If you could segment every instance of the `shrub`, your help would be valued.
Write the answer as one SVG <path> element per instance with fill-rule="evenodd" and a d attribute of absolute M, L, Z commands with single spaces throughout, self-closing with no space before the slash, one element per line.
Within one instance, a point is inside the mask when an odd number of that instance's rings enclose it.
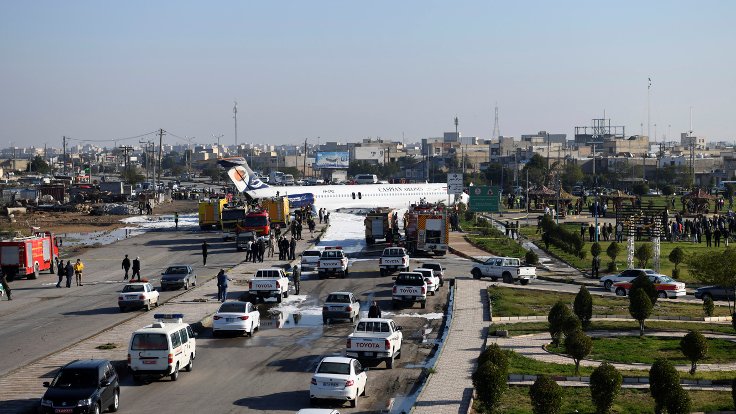
<path fill-rule="evenodd" d="M 657 295 L 657 291 L 654 285 L 650 279 L 645 275 L 640 275 L 633 280 L 630 290 L 634 290 L 638 288 L 643 289 L 654 306 L 658 298 Z"/>
<path fill-rule="evenodd" d="M 735 311 L 732 315 L 732 327 L 733 327 L 735 331 L 736 329 L 736 313 Z"/>
<path fill-rule="evenodd" d="M 705 316 L 709 317 L 713 316 L 714 310 L 714 303 L 713 299 L 709 296 L 706 296 L 703 301 L 703 309 Z"/>
<path fill-rule="evenodd" d="M 550 244 L 559 248 L 565 252 L 571 254 L 578 256 L 583 259 L 585 258 L 585 251 L 583 250 L 584 242 L 579 233 L 569 230 L 564 227 L 558 225 L 548 216 L 544 216 L 541 222 L 541 226 L 543 230 L 543 241 L 546 245 Z"/>
<path fill-rule="evenodd" d="M 582 329 L 582 324 L 578 317 L 571 313 L 563 319 L 562 324 L 562 333 L 567 336 L 576 331 Z"/>
<path fill-rule="evenodd" d="M 551 336 L 554 345 L 558 345 L 562 336 L 565 322 L 565 319 L 569 317 L 572 314 L 566 303 L 559 301 L 553 305 L 548 314 L 548 330 Z"/>
<path fill-rule="evenodd" d="M 578 318 L 585 329 L 589 326 L 592 315 L 593 306 L 592 297 L 585 285 L 580 287 L 579 291 L 576 295 L 573 306 L 573 312 Z"/>
<path fill-rule="evenodd" d="M 579 362 L 591 353 L 592 349 L 592 339 L 579 329 L 566 335 L 565 342 L 565 353 L 574 359 L 575 365 L 575 375 L 579 375 Z"/>
<path fill-rule="evenodd" d="M 667 184 L 662 187 L 661 191 L 663 195 L 668 196 L 674 194 L 674 187 L 671 185 Z"/>
<path fill-rule="evenodd" d="M 562 398 L 562 388 L 552 379 L 546 375 L 539 375 L 537 379 L 530 388 L 529 393 L 531 400 L 533 414 L 555 414 L 561 412 Z"/>
<path fill-rule="evenodd" d="M 685 255 L 684 250 L 680 247 L 675 247 L 670 253 L 668 257 L 669 261 L 675 265 L 674 269 L 678 269 L 679 264 L 683 262 L 685 259 Z"/>
<path fill-rule="evenodd" d="M 593 371 L 590 377 L 591 398 L 593 403 L 596 407 L 596 414 L 608 414 L 620 390 L 622 382 L 622 375 L 614 366 L 606 362 L 604 362 Z"/>
<path fill-rule="evenodd" d="M 734 405 L 735 409 L 736 407 L 736 378 L 734 378 L 731 385 L 732 387 L 732 398 Z"/>
<path fill-rule="evenodd" d="M 537 254 L 533 251 L 532 250 L 528 250 L 525 255 L 525 260 L 528 265 L 537 265 L 539 262 L 539 258 Z"/>
<path fill-rule="evenodd" d="M 508 386 L 507 381 L 508 371 L 487 360 L 482 366 L 480 364 L 472 376 L 473 385 L 475 386 L 479 399 L 488 407 L 493 407 L 497 405 Z"/>
<path fill-rule="evenodd" d="M 616 258 L 620 253 L 620 245 L 616 242 L 612 242 L 609 246 L 606 251 L 607 256 L 611 259 L 611 261 L 608 266 L 609 271 L 616 271 Z"/>
<path fill-rule="evenodd" d="M 698 361 L 707 357 L 708 347 L 707 339 L 700 333 L 696 331 L 691 331 L 683 337 L 680 342 L 680 348 L 684 356 L 691 361 L 691 365 L 690 374 L 693 375 L 696 371 Z"/>
<path fill-rule="evenodd" d="M 493 343 L 487 347 L 481 354 L 478 359 L 477 365 L 480 366 L 486 362 L 490 362 L 498 366 L 507 372 L 508 368 L 508 357 L 507 353 L 503 351 L 497 343 Z"/>
<path fill-rule="evenodd" d="M 679 384 L 671 390 L 666 402 L 667 414 L 687 414 L 691 413 L 692 407 L 692 401 L 687 391 Z"/>
<path fill-rule="evenodd" d="M 649 192 L 649 188 L 648 184 L 644 183 L 635 183 L 632 187 L 632 192 L 636 195 L 641 196 L 645 195 Z"/>
<path fill-rule="evenodd" d="M 653 307 L 653 305 L 646 293 L 641 288 L 637 288 L 630 291 L 629 298 L 630 303 L 629 308 L 630 315 L 639 322 L 640 332 L 640 336 L 644 336 L 644 322 L 651 314 Z"/>
<path fill-rule="evenodd" d="M 602 250 L 602 249 L 599 243 L 598 242 L 594 242 L 591 246 L 591 248 L 590 250 L 593 257 L 595 257 L 599 256 Z"/>
<path fill-rule="evenodd" d="M 655 401 L 655 413 L 661 413 L 665 407 L 668 398 L 673 389 L 680 387 L 680 377 L 678 372 L 670 361 L 664 358 L 657 358 L 649 371 L 650 393 Z"/>
<path fill-rule="evenodd" d="M 643 243 L 636 248 L 634 256 L 638 261 L 638 266 L 641 268 L 646 268 L 649 260 L 653 257 L 653 251 L 652 247 L 650 243 Z"/>

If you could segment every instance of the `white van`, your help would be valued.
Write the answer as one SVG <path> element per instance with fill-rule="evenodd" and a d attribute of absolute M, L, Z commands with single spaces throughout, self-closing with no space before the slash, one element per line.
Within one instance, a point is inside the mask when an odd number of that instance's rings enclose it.
<path fill-rule="evenodd" d="M 355 178 L 355 182 L 358 184 L 374 184 L 378 183 L 378 179 L 376 175 L 374 174 L 358 174 Z"/>
<path fill-rule="evenodd" d="M 291 186 L 295 185 L 295 180 L 293 175 L 291 174 L 284 174 L 282 178 L 282 184 L 286 186 Z"/>
<path fill-rule="evenodd" d="M 134 380 L 139 381 L 144 377 L 155 377 L 170 376 L 172 381 L 177 381 L 180 368 L 190 373 L 193 367 L 193 361 L 196 357 L 196 342 L 195 335 L 190 325 L 183 322 L 184 314 L 154 314 L 156 322 L 134 332 L 131 337 L 128 355 L 128 366 L 132 373 Z"/>

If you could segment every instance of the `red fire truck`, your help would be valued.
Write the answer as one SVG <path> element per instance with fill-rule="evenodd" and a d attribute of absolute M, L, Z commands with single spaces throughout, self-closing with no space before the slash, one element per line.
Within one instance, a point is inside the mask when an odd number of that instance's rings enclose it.
<path fill-rule="evenodd" d="M 269 215 L 267 210 L 256 209 L 247 213 L 241 223 L 236 226 L 236 234 L 242 232 L 253 231 L 258 236 L 268 236 L 270 232 L 270 222 Z"/>
<path fill-rule="evenodd" d="M 29 279 L 36 279 L 42 271 L 48 271 L 53 274 L 54 272 L 55 260 L 59 255 L 57 240 L 54 234 L 50 232 L 36 232 L 33 236 L 16 238 L 0 241 L 0 265 L 7 278 L 9 281 L 19 277 L 25 277 Z"/>

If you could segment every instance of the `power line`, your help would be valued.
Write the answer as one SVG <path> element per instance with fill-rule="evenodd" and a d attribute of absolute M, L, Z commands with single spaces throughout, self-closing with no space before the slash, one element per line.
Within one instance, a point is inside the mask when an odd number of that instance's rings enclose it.
<path fill-rule="evenodd" d="M 143 134 L 141 134 L 136 136 L 120 138 L 102 139 L 95 140 L 89 139 L 76 138 L 67 136 L 66 139 L 68 140 L 72 140 L 80 142 L 107 142 L 122 141 L 136 139 L 147 136 L 157 134 L 160 132 L 157 130 Z"/>

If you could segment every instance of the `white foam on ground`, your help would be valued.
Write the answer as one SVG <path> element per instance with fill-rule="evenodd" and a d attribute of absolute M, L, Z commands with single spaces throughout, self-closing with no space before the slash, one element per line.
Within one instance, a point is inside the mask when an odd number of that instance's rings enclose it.
<path fill-rule="evenodd" d="M 130 224 L 134 226 L 133 228 L 142 229 L 160 229 L 175 228 L 174 215 L 170 214 L 171 215 L 145 215 L 129 217 L 120 221 L 126 224 Z M 179 227 L 182 228 L 197 227 L 199 223 L 198 213 L 179 214 Z"/>
<path fill-rule="evenodd" d="M 318 306 L 301 307 L 308 298 L 308 295 L 296 295 L 290 294 L 288 298 L 284 298 L 281 303 L 269 310 L 270 313 L 274 313 L 293 314 L 298 313 L 304 315 L 322 315 L 322 307 Z"/>
<path fill-rule="evenodd" d="M 382 311 L 382 317 L 404 317 L 423 318 L 429 320 L 436 320 L 444 318 L 444 313 L 426 313 L 422 314 L 418 313 L 407 313 L 409 314 L 401 313 L 396 313 L 388 311 Z"/>
<path fill-rule="evenodd" d="M 362 251 L 365 247 L 365 243 L 364 222 L 365 216 L 336 212 L 330 212 L 330 225 L 327 231 L 321 239 L 319 245 L 322 246 L 341 246 L 346 253 L 356 253 Z"/>

